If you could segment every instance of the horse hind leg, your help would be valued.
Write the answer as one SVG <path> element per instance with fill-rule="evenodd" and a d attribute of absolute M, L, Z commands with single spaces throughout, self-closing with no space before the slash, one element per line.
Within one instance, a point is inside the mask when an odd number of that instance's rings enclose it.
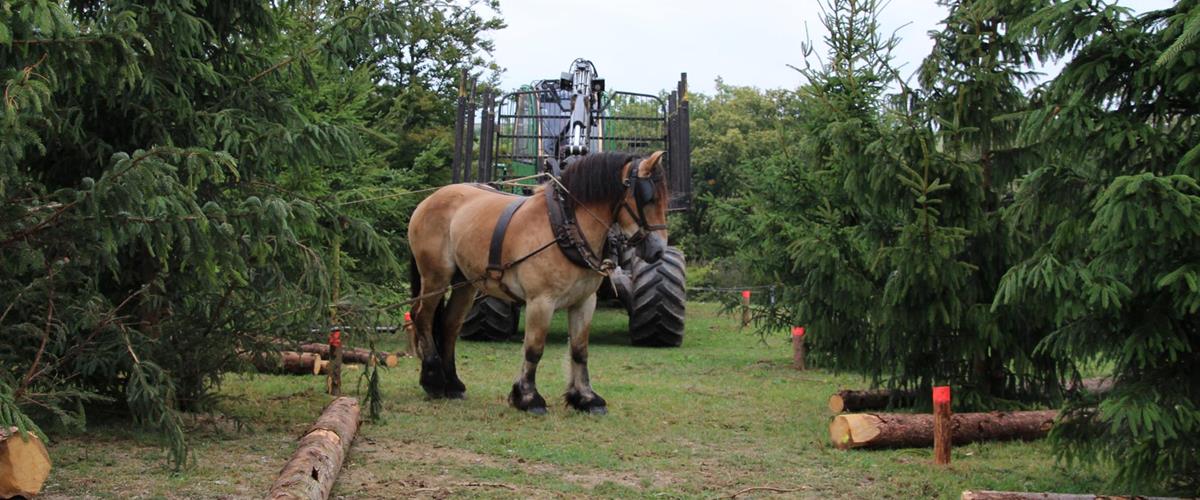
<path fill-rule="evenodd" d="M 554 309 L 553 300 L 537 299 L 529 302 L 526 307 L 526 328 L 523 347 L 524 357 L 520 373 L 513 385 L 509 398 L 510 404 L 520 410 L 539 415 L 546 414 L 546 402 L 536 389 L 536 370 L 543 354 L 548 330 Z"/>
<path fill-rule="evenodd" d="M 607 414 L 607 402 L 592 389 L 588 372 L 588 346 L 591 322 L 596 303 L 596 294 L 593 295 L 568 309 L 569 353 L 570 367 L 567 391 L 564 395 L 567 404 L 579 411 L 600 415 Z"/>
<path fill-rule="evenodd" d="M 446 376 L 442 359 L 440 354 L 443 335 L 444 318 L 446 309 L 443 294 L 433 292 L 444 289 L 449 285 L 451 273 L 441 273 L 423 266 L 422 273 L 414 277 L 414 284 L 419 283 L 413 290 L 415 296 L 419 297 L 423 294 L 431 294 L 418 300 L 413 309 L 413 324 L 416 331 L 416 349 L 421 358 L 420 384 L 430 398 L 437 399 L 444 397 L 446 388 Z M 411 264 L 417 266 L 417 258 Z"/>
<path fill-rule="evenodd" d="M 474 288 L 468 286 L 458 288 L 453 291 L 446 305 L 444 313 L 444 324 L 441 334 L 439 346 L 445 380 L 444 392 L 446 397 L 452 399 L 465 399 L 466 386 L 457 375 L 455 350 L 457 340 L 463 323 L 474 301 L 475 292 Z"/>

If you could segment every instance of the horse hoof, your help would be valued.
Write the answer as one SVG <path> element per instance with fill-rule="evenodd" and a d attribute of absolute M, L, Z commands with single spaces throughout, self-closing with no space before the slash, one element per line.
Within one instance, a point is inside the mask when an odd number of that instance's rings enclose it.
<path fill-rule="evenodd" d="M 547 415 L 547 409 L 544 407 L 533 407 L 526 410 L 528 413 L 539 416 Z"/>
<path fill-rule="evenodd" d="M 600 416 L 607 415 L 607 410 L 605 406 L 595 406 L 597 407 L 592 407 L 588 410 L 591 415 L 598 415 Z"/>

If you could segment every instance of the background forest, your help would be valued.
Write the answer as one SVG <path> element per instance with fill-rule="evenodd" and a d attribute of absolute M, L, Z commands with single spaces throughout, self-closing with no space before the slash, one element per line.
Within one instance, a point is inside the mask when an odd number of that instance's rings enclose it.
<path fill-rule="evenodd" d="M 774 299 L 755 308 L 755 322 L 765 333 L 805 324 L 814 365 L 862 374 L 879 386 L 921 389 L 951 383 L 960 409 L 1064 406 L 1067 417 L 1051 436 L 1063 459 L 1113 463 L 1121 486 L 1200 494 L 1200 141 L 1200 1 L 1180 0 L 1172 8 L 1135 15 L 1121 4 L 1099 0 L 953 0 L 927 60 L 917 68 L 896 68 L 888 53 L 897 41 L 878 27 L 879 1 L 829 0 L 821 5 L 827 51 L 808 48 L 791 56 L 805 82 L 794 90 L 718 86 L 714 95 L 691 95 L 695 207 L 672 222 L 672 237 L 689 255 L 691 286 L 775 285 Z M 331 324 L 394 324 L 402 286 L 405 220 L 418 198 L 378 196 L 448 183 L 456 76 L 461 68 L 495 82 L 488 32 L 504 28 L 493 2 L 402 1 L 184 2 L 22 0 L 0 4 L 0 333 L 0 423 L 40 431 L 84 427 L 90 414 L 118 415 L 166 435 L 177 466 L 187 461 L 179 414 L 216 410 L 222 376 L 241 367 L 238 353 Z M 1113 377 L 1115 389 L 1100 399 L 1063 390 L 1085 372 Z"/>

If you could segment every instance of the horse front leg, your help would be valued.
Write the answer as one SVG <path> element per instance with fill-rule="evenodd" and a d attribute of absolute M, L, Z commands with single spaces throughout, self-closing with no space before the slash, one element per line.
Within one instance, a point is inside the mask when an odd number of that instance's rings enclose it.
<path fill-rule="evenodd" d="M 588 370 L 588 346 L 591 323 L 597 300 L 597 295 L 593 294 L 568 309 L 569 349 L 570 368 L 568 386 L 564 396 L 568 404 L 576 410 L 600 415 L 607 414 L 606 401 L 592 390 Z"/>
<path fill-rule="evenodd" d="M 536 370 L 544 351 L 546 337 L 554 309 L 554 304 L 552 300 L 539 298 L 529 302 L 526 307 L 526 324 L 523 348 L 524 358 L 520 373 L 513 385 L 509 398 L 510 404 L 516 408 L 537 415 L 543 415 L 547 412 L 545 399 L 536 390 Z"/>

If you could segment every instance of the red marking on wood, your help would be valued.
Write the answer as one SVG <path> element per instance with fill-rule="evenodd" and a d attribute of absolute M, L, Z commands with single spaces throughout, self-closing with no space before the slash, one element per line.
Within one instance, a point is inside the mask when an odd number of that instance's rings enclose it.
<path fill-rule="evenodd" d="M 341 341 L 340 330 L 334 330 L 329 337 L 329 345 L 332 347 L 340 348 L 342 344 L 341 345 Z"/>
<path fill-rule="evenodd" d="M 933 388 L 933 403 L 949 403 L 951 399 L 949 386 L 937 386 Z"/>
<path fill-rule="evenodd" d="M 406 321 L 412 321 L 411 312 L 406 311 L 404 315 L 405 322 Z"/>
<path fill-rule="evenodd" d="M 804 326 L 793 326 L 792 329 L 792 337 L 803 337 L 806 332 Z"/>
<path fill-rule="evenodd" d="M 742 293 L 742 298 L 745 300 L 749 300 L 751 296 L 751 291 L 749 290 L 743 290 Z"/>

